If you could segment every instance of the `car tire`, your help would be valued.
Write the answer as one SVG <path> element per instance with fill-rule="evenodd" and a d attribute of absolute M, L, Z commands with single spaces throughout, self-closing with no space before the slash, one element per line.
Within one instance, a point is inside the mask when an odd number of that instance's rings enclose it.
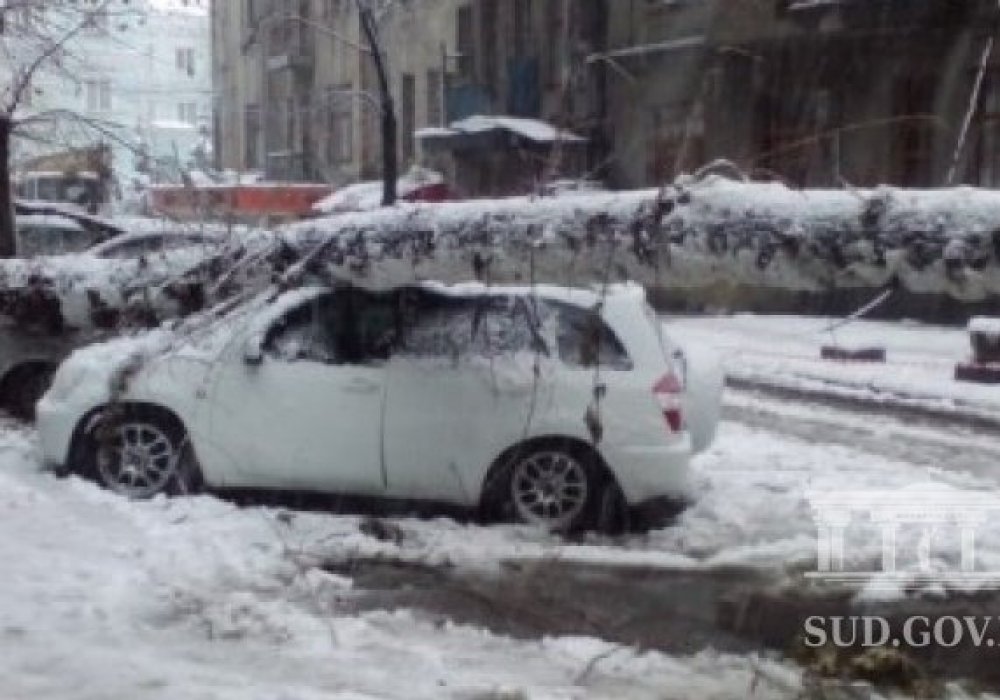
<path fill-rule="evenodd" d="M 536 526 L 551 532 L 570 534 L 591 528 L 596 524 L 597 510 L 606 481 L 594 458 L 583 451 L 554 446 L 540 446 L 515 457 L 510 465 L 505 478 L 505 510 L 514 521 Z"/>
<path fill-rule="evenodd" d="M 619 485 L 611 479 L 607 479 L 601 484 L 601 488 L 596 506 L 594 529 L 602 534 L 612 536 L 624 535 L 632 530 L 632 519 L 627 501 Z"/>
<path fill-rule="evenodd" d="M 100 485 L 114 492 L 132 499 L 147 499 L 160 494 L 171 495 L 184 495 L 198 492 L 202 485 L 201 472 L 185 432 L 178 423 L 157 411 L 126 410 L 102 419 L 87 440 L 84 455 L 87 470 Z"/>

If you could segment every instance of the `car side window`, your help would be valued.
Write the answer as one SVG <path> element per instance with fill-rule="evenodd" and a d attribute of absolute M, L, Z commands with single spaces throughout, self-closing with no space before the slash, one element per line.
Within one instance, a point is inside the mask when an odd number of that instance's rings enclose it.
<path fill-rule="evenodd" d="M 335 335 L 339 356 L 343 362 L 351 364 L 378 365 L 388 360 L 398 346 L 399 332 L 399 295 L 395 292 L 376 293 L 358 289 L 342 290 L 337 293 L 335 306 L 339 321 Z"/>
<path fill-rule="evenodd" d="M 633 364 L 620 340 L 601 318 L 598 309 L 586 309 L 562 303 L 549 303 L 557 317 L 557 340 L 560 359 L 567 366 L 577 368 L 590 368 L 599 367 L 618 370 L 631 370 Z"/>
<path fill-rule="evenodd" d="M 292 310 L 270 328 L 265 338 L 264 349 L 266 354 L 273 359 L 288 362 L 303 360 L 331 364 L 341 362 L 342 358 L 337 345 L 338 323 L 336 302 L 330 294 L 304 304 Z"/>
<path fill-rule="evenodd" d="M 444 358 L 455 361 L 465 356 L 493 357 L 525 351 L 545 351 L 526 300 L 512 296 L 456 297 L 411 289 L 404 298 L 404 331 L 399 354 L 410 358 Z"/>

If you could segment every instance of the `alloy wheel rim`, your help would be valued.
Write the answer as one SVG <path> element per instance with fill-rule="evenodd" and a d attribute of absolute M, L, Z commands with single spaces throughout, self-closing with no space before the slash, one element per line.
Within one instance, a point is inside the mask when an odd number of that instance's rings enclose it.
<path fill-rule="evenodd" d="M 584 509 L 588 494 L 587 474 L 582 464 L 565 453 L 557 452 L 538 452 L 517 463 L 512 475 L 511 489 L 514 506 L 520 518 L 526 522 L 552 529 L 560 529 L 569 526 Z"/>
<path fill-rule="evenodd" d="M 146 498 L 163 491 L 176 471 L 176 451 L 168 435 L 158 427 L 147 423 L 131 422 L 119 425 L 99 446 L 97 452 L 97 466 L 103 483 L 112 490 L 132 498 Z"/>

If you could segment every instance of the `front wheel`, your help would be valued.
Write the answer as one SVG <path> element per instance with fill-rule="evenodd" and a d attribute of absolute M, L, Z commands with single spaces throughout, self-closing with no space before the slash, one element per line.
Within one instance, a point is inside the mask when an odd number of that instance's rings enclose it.
<path fill-rule="evenodd" d="M 198 486 L 198 471 L 183 431 L 163 420 L 141 416 L 124 416 L 100 427 L 90 441 L 90 461 L 94 474 L 101 485 L 114 492 L 133 499 L 146 499 L 161 493 L 169 494 L 190 493 Z"/>

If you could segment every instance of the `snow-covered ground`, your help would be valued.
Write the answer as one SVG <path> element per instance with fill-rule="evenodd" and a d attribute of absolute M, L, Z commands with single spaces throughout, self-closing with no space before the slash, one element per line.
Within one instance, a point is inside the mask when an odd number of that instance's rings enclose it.
<path fill-rule="evenodd" d="M 715 445 L 695 461 L 696 501 L 673 526 L 613 543 L 599 537 L 576 545 L 515 526 L 484 527 L 445 519 L 396 519 L 402 538 L 383 542 L 360 531 L 361 516 L 236 506 L 209 496 L 130 503 L 77 478 L 61 480 L 39 470 L 34 432 L 0 420 L 0 561 L 0 698 L 189 698 L 287 700 L 382 698 L 730 698 L 795 696 L 805 681 L 798 666 L 774 659 L 704 650 L 692 656 L 672 656 L 577 636 L 518 641 L 471 625 L 443 624 L 418 610 L 355 612 L 350 603 L 355 583 L 318 567 L 321 562 L 379 555 L 490 573 L 507 559 L 557 559 L 607 565 L 638 564 L 676 571 L 748 566 L 792 581 L 816 567 L 816 530 L 808 495 L 844 489 L 897 490 L 928 485 L 942 494 L 971 491 L 1000 499 L 1000 476 L 991 469 L 1000 457 L 1000 441 L 991 435 L 912 423 L 888 414 L 877 417 L 807 402 L 792 403 L 746 391 L 729 391 L 726 400 L 727 416 Z M 822 379 L 898 382 L 909 393 L 965 355 L 965 333 L 921 326 L 864 323 L 837 333 L 842 342 L 865 342 L 877 337 L 888 348 L 890 361 L 918 368 L 905 379 L 883 367 L 838 365 L 817 360 L 823 320 L 744 317 L 674 320 L 668 325 L 677 339 L 724 353 L 729 370 L 782 380 L 812 371 Z M 845 553 L 849 569 L 871 568 L 882 548 L 872 523 L 861 523 Z M 986 522 L 977 539 L 978 564 L 985 570 L 1000 570 L 1000 522 Z M 943 576 L 924 590 L 939 595 L 964 584 L 946 579 L 957 567 L 957 547 L 936 547 L 933 565 Z M 868 588 L 868 596 L 899 596 L 900 590 Z M 901 550 L 914 551 L 913 534 L 901 533 Z M 976 386 L 977 400 L 989 402 L 988 390 Z M 956 385 L 954 398 L 968 398 L 965 385 Z M 901 569 L 914 564 L 902 555 Z"/>
<path fill-rule="evenodd" d="M 675 526 L 618 543 L 567 544 L 521 527 L 482 527 L 445 520 L 396 520 L 404 535 L 400 542 L 384 542 L 359 532 L 360 517 L 233 505 L 211 497 L 129 502 L 76 478 L 61 480 L 39 471 L 33 432 L 6 425 L 0 438 L 0 619 L 0 698 L 227 698 L 281 700 L 321 698 L 744 698 L 755 682 L 760 697 L 792 697 L 802 684 L 801 672 L 790 663 L 705 650 L 691 657 L 623 649 L 597 639 L 573 637 L 518 641 L 469 626 L 440 624 L 415 611 L 350 613 L 351 581 L 316 568 L 320 560 L 379 555 L 486 570 L 509 558 L 554 557 L 613 565 L 625 562 L 680 569 L 745 564 L 773 571 L 809 569 L 815 554 L 815 535 L 804 492 L 846 483 L 896 485 L 926 480 L 963 487 L 996 488 L 969 477 L 882 458 L 850 447 L 806 441 L 730 421 L 724 424 L 716 447 L 697 461 L 698 501 Z M 990 532 L 983 554 L 1000 563 L 1000 536 Z M 874 544 L 851 551 L 851 560 L 873 556 Z"/>
<path fill-rule="evenodd" d="M 954 380 L 955 363 L 969 360 L 971 353 L 969 335 L 965 329 L 910 322 L 855 321 L 831 331 L 830 327 L 841 322 L 837 319 L 803 316 L 736 314 L 728 316 L 673 317 L 667 321 L 667 330 L 673 336 L 698 348 L 711 348 L 718 353 L 730 377 L 784 387 L 809 389 L 874 400 L 957 410 L 1000 417 L 1000 387 Z M 824 345 L 837 345 L 849 349 L 877 346 L 886 349 L 886 363 L 822 360 L 819 352 Z"/>
<path fill-rule="evenodd" d="M 1000 388 L 953 380 L 954 364 L 970 355 L 966 330 L 912 323 L 858 321 L 829 332 L 836 319 L 742 314 L 732 316 L 668 318 L 666 330 L 693 353 L 711 352 L 719 357 L 729 377 L 748 380 L 751 386 L 805 389 L 818 400 L 790 400 L 763 392 L 729 390 L 724 402 L 731 421 L 724 423 L 717 444 L 696 462 L 701 481 L 699 501 L 682 516 L 681 527 L 663 530 L 650 538 L 654 549 L 682 551 L 707 563 L 751 563 L 799 572 L 813 570 L 816 564 L 816 522 L 811 500 L 820 494 L 846 492 L 932 494 L 931 501 L 943 505 L 956 498 L 979 498 L 1000 507 L 1000 440 L 995 433 L 948 422 L 948 411 L 1000 418 Z M 876 522 L 861 517 L 845 552 L 847 570 L 879 570 L 883 544 Z M 937 535 L 931 578 L 942 578 L 928 587 L 932 592 L 975 585 L 948 578 L 960 569 L 957 528 Z M 977 534 L 977 571 L 1000 572 L 1000 528 L 993 517 Z M 820 358 L 821 345 L 834 343 L 847 347 L 878 345 L 886 348 L 886 363 L 828 361 Z M 916 572 L 917 528 L 901 538 L 896 549 L 912 555 L 900 568 Z M 936 408 L 942 418 L 919 421 L 892 411 L 897 405 Z M 827 407 L 819 399 L 823 394 L 860 399 L 867 410 Z M 901 593 L 885 578 L 875 577 L 883 597 Z"/>
<path fill-rule="evenodd" d="M 800 685 L 800 673 L 791 665 L 763 659 L 706 652 L 683 658 L 623 649 L 587 670 L 592 660 L 616 647 L 596 639 L 564 638 L 518 641 L 467 626 L 437 624 L 414 612 L 338 613 L 338 599 L 350 594 L 351 581 L 314 568 L 315 557 L 397 549 L 360 533 L 356 517 L 237 507 L 210 497 L 131 503 L 78 479 L 60 480 L 38 471 L 32 433 L 8 428 L 0 441 L 0 612 L 0 698 L 21 699 L 191 698 L 285 700 L 387 698 L 580 698 L 585 697 L 744 698 L 754 681 L 773 697 L 785 697 Z M 443 521 L 401 522 L 408 536 L 400 547 L 408 556 L 458 557 L 490 557 L 490 546 L 515 552 L 524 533 L 514 528 L 476 528 Z"/>

